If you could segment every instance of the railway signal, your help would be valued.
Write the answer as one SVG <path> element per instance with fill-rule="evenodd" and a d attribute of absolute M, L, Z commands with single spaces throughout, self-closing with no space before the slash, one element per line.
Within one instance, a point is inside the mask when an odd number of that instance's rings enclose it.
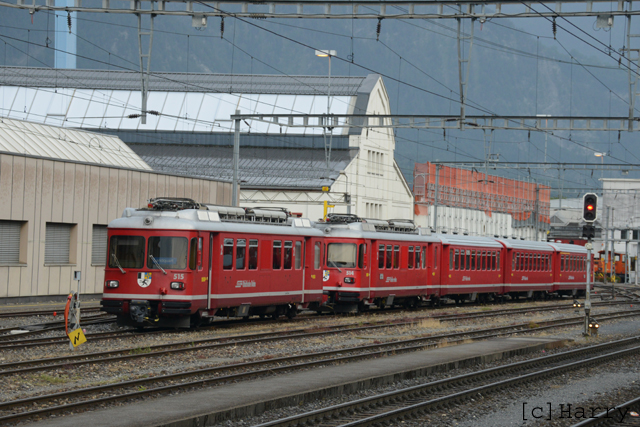
<path fill-rule="evenodd" d="M 593 193 L 588 193 L 583 196 L 583 220 L 589 223 L 593 223 L 597 218 L 597 206 L 598 196 Z"/>

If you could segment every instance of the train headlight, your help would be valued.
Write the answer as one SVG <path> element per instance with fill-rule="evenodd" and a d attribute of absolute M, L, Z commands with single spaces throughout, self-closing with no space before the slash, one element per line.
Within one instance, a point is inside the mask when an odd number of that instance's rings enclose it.
<path fill-rule="evenodd" d="M 185 288 L 185 284 L 182 282 L 171 282 L 170 287 L 175 290 L 184 290 Z"/>
<path fill-rule="evenodd" d="M 112 280 L 110 281 L 106 281 L 105 286 L 105 287 L 110 288 L 118 288 L 119 286 L 119 281 Z"/>
<path fill-rule="evenodd" d="M 347 277 L 345 278 L 344 279 L 344 283 L 349 284 L 355 284 L 355 278 L 351 277 Z"/>

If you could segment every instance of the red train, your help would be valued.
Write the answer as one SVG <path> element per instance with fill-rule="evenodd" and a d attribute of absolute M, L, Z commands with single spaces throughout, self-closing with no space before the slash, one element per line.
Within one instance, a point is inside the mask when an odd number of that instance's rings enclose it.
<path fill-rule="evenodd" d="M 126 208 L 122 217 L 111 222 L 108 231 L 108 252 L 102 310 L 117 315 L 119 324 L 141 326 L 147 325 L 189 327 L 216 316 L 234 317 L 295 315 L 302 308 L 335 312 L 364 311 L 373 306 L 403 305 L 409 308 L 427 300 L 436 306 L 444 298 L 458 301 L 486 301 L 505 297 L 543 298 L 552 295 L 579 295 L 585 292 L 587 251 L 582 246 L 492 238 L 432 234 L 407 220 L 370 220 L 342 214 L 330 215 L 326 222 L 315 223 L 307 219 L 291 217 L 285 210 L 201 205 L 189 199 L 152 199 L 146 209 Z"/>

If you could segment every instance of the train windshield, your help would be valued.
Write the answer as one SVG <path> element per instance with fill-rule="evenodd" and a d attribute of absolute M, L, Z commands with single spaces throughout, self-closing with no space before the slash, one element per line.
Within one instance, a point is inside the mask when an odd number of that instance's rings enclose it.
<path fill-rule="evenodd" d="M 139 269 L 143 268 L 144 264 L 145 237 L 140 236 L 133 236 L 115 235 L 111 237 L 109 252 L 109 257 L 108 266 L 111 268 L 128 268 Z"/>
<path fill-rule="evenodd" d="M 335 267 L 356 268 L 356 260 L 357 246 L 356 244 L 338 243 L 329 243 L 327 251 L 327 267 Z"/>
<path fill-rule="evenodd" d="M 185 269 L 187 265 L 188 247 L 188 241 L 186 237 L 153 236 L 149 238 L 148 246 L 147 269 Z"/>

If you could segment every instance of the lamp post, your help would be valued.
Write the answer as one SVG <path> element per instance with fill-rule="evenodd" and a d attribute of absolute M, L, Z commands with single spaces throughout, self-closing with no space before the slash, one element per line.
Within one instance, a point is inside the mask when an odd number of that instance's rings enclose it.
<path fill-rule="evenodd" d="M 327 172 L 330 170 L 330 160 L 332 132 L 330 135 L 330 139 L 329 144 L 327 147 L 326 138 L 326 131 L 329 126 L 330 102 L 330 93 L 331 71 L 331 57 L 337 55 L 336 50 L 315 50 L 315 55 L 319 57 L 328 57 L 328 87 L 327 110 L 327 121 L 323 127 L 323 131 L 325 142 L 325 152 Z"/>
<path fill-rule="evenodd" d="M 603 174 L 604 170 L 603 165 L 604 158 L 607 154 L 603 152 L 595 152 L 594 155 L 601 158 L 601 181 L 603 178 Z"/>
<path fill-rule="evenodd" d="M 340 175 L 344 175 L 346 180 L 345 189 L 345 201 L 347 204 L 347 214 L 351 214 L 351 194 L 349 184 L 348 175 L 347 175 L 345 170 L 343 170 L 339 171 Z"/>

